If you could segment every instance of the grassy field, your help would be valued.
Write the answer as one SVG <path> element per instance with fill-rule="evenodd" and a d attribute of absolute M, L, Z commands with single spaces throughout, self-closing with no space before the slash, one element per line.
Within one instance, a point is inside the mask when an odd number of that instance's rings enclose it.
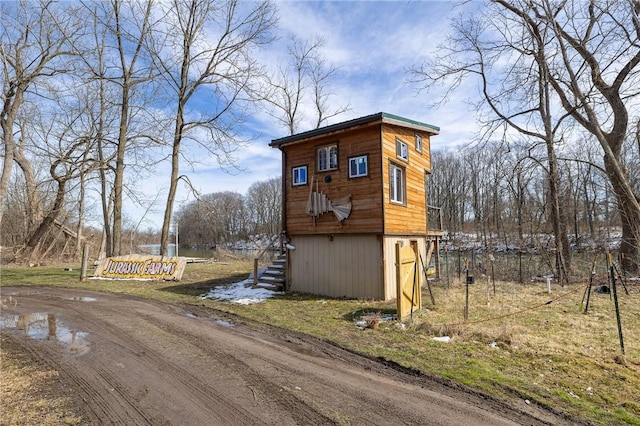
<path fill-rule="evenodd" d="M 468 320 L 464 321 L 465 286 L 453 279 L 448 289 L 443 283 L 433 283 L 433 293 L 436 303 L 432 306 L 427 290 L 423 289 L 423 309 L 404 324 L 385 320 L 385 314 L 395 314 L 395 302 L 332 299 L 300 294 L 286 294 L 255 305 L 242 305 L 197 297 L 214 287 L 240 281 L 246 278 L 252 267 L 249 261 L 232 261 L 208 264 L 188 264 L 181 282 L 95 281 L 79 282 L 79 270 L 66 271 L 62 266 L 31 268 L 2 268 L 2 285 L 42 285 L 72 287 L 133 295 L 176 303 L 202 305 L 232 313 L 255 321 L 310 334 L 371 356 L 384 358 L 444 380 L 462 384 L 501 399 L 511 398 L 545 407 L 574 419 L 602 425 L 640 424 L 640 285 L 627 285 L 628 295 L 620 285 L 618 290 L 625 354 L 621 350 L 613 300 L 610 295 L 592 293 L 587 315 L 583 313 L 585 283 L 575 283 L 563 288 L 553 284 L 551 295 L 547 293 L 546 283 L 538 282 L 523 284 L 496 282 L 496 293 L 489 279 L 480 278 L 470 287 Z M 5 401 L 5 383 L 21 380 L 20 368 L 6 370 L 5 363 L 15 364 L 20 355 L 2 346 L 2 397 Z M 360 328 L 356 322 L 365 316 L 375 327 Z M 439 336 L 450 336 L 449 343 L 433 340 Z M 46 398 L 46 380 L 40 383 Z M 0 423 L 8 423 L 3 412 Z"/>

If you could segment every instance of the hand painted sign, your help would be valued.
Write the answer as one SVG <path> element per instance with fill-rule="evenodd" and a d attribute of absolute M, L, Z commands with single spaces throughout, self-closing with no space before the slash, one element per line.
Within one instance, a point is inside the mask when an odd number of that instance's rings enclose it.
<path fill-rule="evenodd" d="M 177 281 L 181 279 L 186 263 L 186 259 L 178 257 L 145 256 L 139 255 L 130 255 L 108 258 L 101 260 L 96 269 L 94 277 L 99 278 L 122 279 L 141 279 L 164 280 L 173 280 Z"/>

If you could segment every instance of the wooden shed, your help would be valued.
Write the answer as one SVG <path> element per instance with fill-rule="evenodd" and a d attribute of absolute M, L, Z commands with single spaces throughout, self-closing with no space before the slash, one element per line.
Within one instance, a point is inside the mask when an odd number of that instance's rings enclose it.
<path fill-rule="evenodd" d="M 396 244 L 413 247 L 418 258 L 416 275 L 422 284 L 425 276 L 423 270 L 440 233 L 429 231 L 426 192 L 427 175 L 431 172 L 430 138 L 439 133 L 439 127 L 386 113 L 379 113 L 274 140 L 269 145 L 282 151 L 283 230 L 289 241 L 286 265 L 286 290 L 327 296 L 384 300 L 397 298 Z"/>

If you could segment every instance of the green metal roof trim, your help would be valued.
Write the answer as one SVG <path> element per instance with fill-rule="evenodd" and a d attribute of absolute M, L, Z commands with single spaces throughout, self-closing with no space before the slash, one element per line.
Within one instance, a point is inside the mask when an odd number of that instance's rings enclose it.
<path fill-rule="evenodd" d="M 382 112 L 370 115 L 319 128 L 289 136 L 272 140 L 270 146 L 275 147 L 305 139 L 310 138 L 328 133 L 344 130 L 352 127 L 379 122 L 404 126 L 417 130 L 423 130 L 435 135 L 439 133 L 440 129 L 439 127 L 391 114 Z"/>

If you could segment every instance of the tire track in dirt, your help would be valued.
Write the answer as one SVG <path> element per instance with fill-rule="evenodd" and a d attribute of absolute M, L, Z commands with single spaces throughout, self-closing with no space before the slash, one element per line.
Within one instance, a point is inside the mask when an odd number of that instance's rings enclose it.
<path fill-rule="evenodd" d="M 235 424 L 266 424 L 255 413 L 251 413 L 242 406 L 227 401 L 225 390 L 218 390 L 178 364 L 169 362 L 153 347 L 140 343 L 153 327 L 163 329 L 168 327 L 150 322 L 151 316 L 114 305 L 100 307 L 100 314 L 94 313 L 95 317 L 87 315 L 87 306 L 93 308 L 96 304 L 87 305 L 80 302 L 71 302 L 65 299 L 56 299 L 50 295 L 38 295 L 35 299 L 46 297 L 50 299 L 39 304 L 48 311 L 61 310 L 60 305 L 64 303 L 65 308 L 61 317 L 65 317 L 65 322 L 78 322 L 81 317 L 82 327 L 92 335 L 99 331 L 104 341 L 103 346 L 110 346 L 109 356 L 119 359 L 127 359 L 127 369 L 136 371 L 151 366 L 162 375 L 163 387 L 170 387 L 177 392 L 190 395 L 192 401 L 183 401 L 183 403 L 192 405 L 192 412 L 209 412 L 208 416 L 200 421 L 210 421 L 214 419 L 218 424 L 233 418 Z M 85 394 L 90 407 L 99 420 L 117 424 L 157 424 L 158 418 L 152 418 L 136 407 L 141 398 L 134 390 L 120 384 L 122 372 L 110 367 L 114 362 L 90 362 L 91 374 L 96 376 L 91 380 L 101 382 L 101 387 L 109 392 L 110 405 L 118 405 L 117 412 L 121 414 L 115 417 L 105 409 L 103 392 L 97 393 L 86 385 L 86 368 L 81 375 L 75 374 L 64 367 L 64 360 L 56 359 L 53 361 L 61 364 L 62 373 L 78 385 Z M 308 407 L 304 407 L 298 402 L 293 416 L 287 411 L 296 400 L 278 404 L 282 408 L 277 415 L 271 415 L 272 424 L 297 424 L 308 421 L 318 425 L 331 422 Z M 123 328 L 117 318 L 127 315 L 131 318 L 126 322 L 136 324 L 131 329 Z M 182 329 L 172 333 L 164 333 L 180 340 L 177 345 L 185 345 Z M 219 351 L 207 351 L 210 359 L 224 358 L 224 354 Z M 255 395 L 255 386 L 248 385 L 246 391 L 253 399 Z M 92 358 L 103 349 L 94 347 L 87 358 Z M 230 365 L 239 362 L 234 357 L 228 357 Z M 26 296 L 23 303 L 32 302 Z M 212 323 L 208 327 L 217 328 Z M 265 393 L 273 391 L 269 388 Z"/>
<path fill-rule="evenodd" d="M 264 395 L 264 401 L 271 405 L 272 410 L 276 404 L 282 414 L 272 419 L 280 424 L 287 423 L 284 419 L 291 417 L 292 424 L 333 424 L 334 422 L 323 415 L 300 399 L 285 386 L 263 377 L 262 373 L 253 368 L 242 359 L 249 354 L 245 352 L 236 352 L 237 347 L 233 348 L 225 347 L 223 351 L 219 345 L 211 345 L 209 341 L 203 338 L 202 334 L 198 335 L 190 332 L 189 328 L 176 326 L 175 320 L 168 319 L 164 320 L 159 315 L 139 314 L 145 317 L 150 324 L 154 324 L 167 334 L 180 337 L 187 343 L 233 372 L 234 376 L 241 381 L 248 391 L 253 395 L 254 403 L 258 403 L 258 394 Z M 205 321 L 205 326 L 217 331 L 220 327 L 208 318 L 193 319 L 185 321 Z M 190 374 L 178 366 L 174 366 L 174 376 L 181 378 Z M 186 317 L 186 312 L 178 313 L 171 313 L 180 317 Z M 218 397 L 223 398 L 223 393 L 215 392 Z M 263 362 L 273 362 L 273 360 L 263 358 Z M 258 420 L 254 419 L 252 424 L 262 423 Z M 231 330 L 226 330 L 225 334 L 234 332 Z M 199 392 L 199 387 L 193 390 Z"/>
<path fill-rule="evenodd" d="M 216 410 L 221 420 L 233 418 L 235 424 L 264 424 L 261 420 L 241 407 L 227 402 L 224 391 L 219 391 L 178 364 L 167 361 L 155 352 L 146 350 L 138 351 L 140 358 L 139 362 L 144 364 L 155 365 L 163 372 L 163 379 L 168 382 L 175 388 L 180 386 L 197 398 L 199 409 L 203 410 L 211 406 L 218 406 Z M 138 317 L 146 320 L 147 329 L 151 326 L 156 327 L 164 333 L 165 337 L 178 337 L 179 341 L 175 344 L 183 346 L 187 344 L 198 348 L 210 359 L 215 359 L 216 363 L 228 368 L 233 368 L 234 375 L 245 377 L 247 384 L 247 393 L 251 390 L 255 396 L 255 387 L 262 387 L 262 391 L 266 393 L 276 393 L 282 388 L 274 389 L 273 387 L 265 388 L 265 381 L 255 380 L 260 376 L 254 375 L 248 378 L 246 366 L 239 358 L 218 350 L 211 344 L 198 344 L 203 341 L 200 337 L 188 339 L 189 334 L 185 329 L 174 327 L 171 321 L 158 324 L 155 316 L 138 313 Z M 298 406 L 294 412 L 293 424 L 310 421 L 314 424 L 326 423 L 327 419 L 319 415 L 313 409 Z M 140 345 L 138 339 L 126 339 L 129 341 L 124 346 L 132 349 L 149 347 Z M 281 402 L 282 396 L 280 393 L 278 402 L 284 414 L 292 405 L 293 400 Z M 279 416 L 273 420 L 282 424 L 283 418 Z M 212 324 L 207 324 L 211 327 L 217 327 Z"/>
<path fill-rule="evenodd" d="M 229 368 L 233 369 L 235 375 L 242 380 L 246 387 L 252 392 L 256 404 L 260 395 L 263 399 L 262 403 L 277 404 L 285 412 L 292 417 L 294 424 L 331 424 L 335 423 L 293 393 L 291 387 L 282 384 L 282 381 L 274 381 L 272 377 L 263 375 L 264 373 L 249 365 L 244 358 L 250 355 L 246 352 L 238 351 L 237 346 L 232 348 L 227 347 L 223 350 L 209 344 L 202 337 L 184 328 L 176 327 L 174 322 L 167 321 L 162 323 L 162 328 L 168 332 L 181 335 L 192 345 Z M 204 322 L 201 326 L 210 327 L 214 330 L 222 326 L 214 324 L 215 318 L 193 318 L 193 320 Z M 265 364 L 275 362 L 267 357 L 260 357 L 261 362 Z M 154 323 L 163 321 L 159 318 L 150 316 Z M 291 372 L 281 372 L 278 376 L 284 376 Z M 254 341 L 257 345 L 265 343 L 260 341 Z M 232 329 L 225 332 L 235 334 Z M 252 337 L 243 334 L 244 339 Z M 186 312 L 177 315 L 186 316 Z M 290 409 L 295 406 L 294 412 Z M 283 422 L 282 418 L 278 421 Z"/>
<path fill-rule="evenodd" d="M 90 368 L 78 369 L 77 357 L 64 356 L 55 345 L 31 344 L 30 340 L 22 340 L 22 347 L 29 351 L 33 356 L 55 367 L 59 372 L 62 379 L 67 382 L 67 386 L 78 387 L 75 397 L 82 400 L 81 408 L 91 421 L 103 424 L 122 425 L 154 425 L 158 424 L 152 416 L 147 415 L 137 407 L 129 402 L 130 396 L 115 379 L 102 368 L 99 362 L 89 361 Z M 37 303 L 48 312 L 63 312 L 56 315 L 64 323 L 82 324 L 81 329 L 99 330 L 103 327 L 109 329 L 108 323 L 92 320 L 86 313 L 86 308 L 83 303 L 46 294 L 26 295 L 21 297 L 22 304 Z M 126 348 L 128 342 L 118 342 L 112 339 L 110 344 Z M 117 336 L 117 329 L 112 327 L 112 336 Z M 94 356 L 90 351 L 86 359 L 90 359 Z M 64 303 L 64 309 L 60 308 Z"/>
<path fill-rule="evenodd" d="M 81 355 L 70 355 L 59 350 L 53 342 L 39 342 L 6 331 L 36 358 L 42 359 L 59 370 L 61 379 L 78 390 L 77 397 L 85 401 L 87 416 L 95 423 L 131 425 L 192 424 L 269 424 L 278 425 L 347 423 L 352 424 L 492 424 L 568 424 L 548 413 L 538 416 L 528 414 L 492 400 L 435 382 L 426 377 L 356 354 L 329 343 L 300 334 L 234 319 L 232 328 L 217 324 L 215 319 L 231 317 L 202 307 L 182 307 L 120 295 L 105 294 L 75 290 L 42 288 L 34 292 L 3 288 L 3 292 L 15 290 L 19 303 L 14 312 L 54 312 L 64 324 L 89 333 L 90 351 Z M 74 301 L 70 298 L 77 294 L 95 297 L 95 302 Z"/>
<path fill-rule="evenodd" d="M 262 333 L 256 333 L 254 328 L 239 325 L 228 332 L 255 340 L 257 345 L 274 350 L 260 353 L 235 354 L 232 358 L 235 363 L 240 357 L 248 367 L 245 371 L 252 373 L 256 370 L 249 365 L 268 365 L 281 376 L 297 378 L 297 382 L 300 386 L 280 382 L 275 386 L 298 390 L 290 392 L 297 400 L 311 406 L 329 404 L 340 408 L 337 420 L 368 424 L 388 424 L 390 411 L 397 414 L 410 424 L 423 424 L 429 420 L 422 415 L 416 415 L 424 401 L 414 399 L 412 404 L 405 402 L 410 408 L 397 406 L 398 400 L 390 398 L 395 386 L 390 377 L 386 380 L 373 380 L 370 373 L 372 361 L 335 347 L 331 350 L 325 350 L 326 343 L 318 347 L 307 342 L 296 348 L 290 336 L 285 337 L 288 344 L 283 344 L 282 338 L 269 339 Z M 445 406 L 452 412 L 460 411 L 460 403 L 452 399 L 431 393 L 431 397 L 437 397 L 439 404 Z M 476 413 L 475 423 L 499 424 L 501 420 L 478 409 Z M 335 383 L 340 375 L 352 377 L 349 381 L 343 382 L 342 390 L 335 387 Z M 175 327 L 175 323 L 166 323 L 163 327 L 171 327 L 173 333 L 187 334 L 188 331 Z M 363 379 L 367 384 L 384 386 L 384 390 L 378 390 L 362 384 Z M 363 365 L 354 365 L 354 359 L 361 359 Z M 191 336 L 196 343 L 201 341 L 197 335 Z M 271 377 L 262 370 L 258 376 Z M 411 388 L 396 389 L 405 392 L 412 392 Z M 344 401 L 355 401 L 350 408 Z M 309 370 L 312 363 L 314 371 L 310 374 Z M 285 359 L 295 362 L 278 362 Z M 318 402 L 318 394 L 322 400 Z M 343 365 L 348 360 L 347 366 Z"/>

